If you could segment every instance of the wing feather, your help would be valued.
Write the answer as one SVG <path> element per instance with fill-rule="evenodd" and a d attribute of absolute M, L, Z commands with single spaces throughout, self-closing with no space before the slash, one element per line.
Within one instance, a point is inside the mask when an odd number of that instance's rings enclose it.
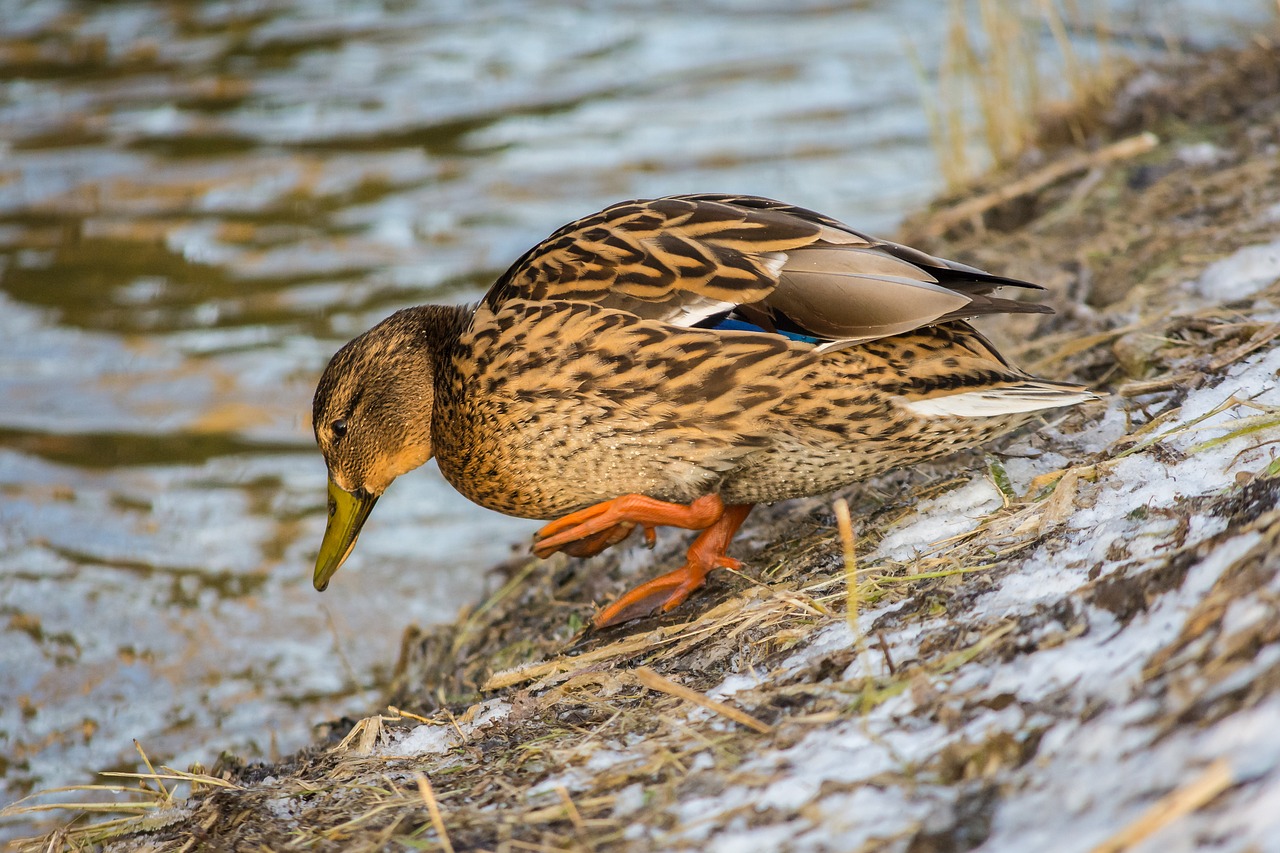
<path fill-rule="evenodd" d="M 1034 284 L 998 276 L 899 244 L 872 238 L 820 213 L 759 197 L 705 194 L 623 202 L 563 227 L 521 257 L 484 297 L 492 309 L 511 299 L 584 301 L 681 326 L 711 326 L 728 319 L 750 322 L 763 330 L 803 334 L 830 348 L 892 335 L 939 322 L 990 313 L 1049 311 L 1043 306 L 988 295 L 1001 286 L 1040 289 Z"/>

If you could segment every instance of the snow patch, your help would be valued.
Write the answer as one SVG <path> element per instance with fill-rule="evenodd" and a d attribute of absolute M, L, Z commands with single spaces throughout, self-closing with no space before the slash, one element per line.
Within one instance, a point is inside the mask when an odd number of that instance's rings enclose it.
<path fill-rule="evenodd" d="M 974 529 L 982 518 L 1004 504 L 995 485 L 985 478 L 978 478 L 964 486 L 920 504 L 916 517 L 888 534 L 870 559 L 910 560 L 936 549 L 939 542 Z"/>
<path fill-rule="evenodd" d="M 1271 243 L 1245 247 L 1207 267 L 1193 286 L 1196 293 L 1203 297 L 1222 302 L 1230 302 L 1250 296 L 1280 278 L 1280 240 Z"/>
<path fill-rule="evenodd" d="M 507 718 L 511 710 L 510 702 L 500 699 L 491 699 L 482 703 L 469 721 L 459 721 L 456 728 L 452 725 L 420 725 L 397 737 L 393 735 L 393 742 L 375 753 L 389 757 L 407 757 L 443 753 L 464 743 L 463 735 L 468 739 L 481 729 L 497 721 Z"/>
<path fill-rule="evenodd" d="M 1181 146 L 1175 151 L 1175 156 L 1186 165 L 1195 166 L 1211 166 L 1230 156 L 1226 150 L 1210 142 L 1201 142 Z"/>
<path fill-rule="evenodd" d="M 766 680 L 755 672 L 743 674 L 732 674 L 727 677 L 715 688 L 707 694 L 711 698 L 722 701 L 738 692 L 756 687 Z"/>

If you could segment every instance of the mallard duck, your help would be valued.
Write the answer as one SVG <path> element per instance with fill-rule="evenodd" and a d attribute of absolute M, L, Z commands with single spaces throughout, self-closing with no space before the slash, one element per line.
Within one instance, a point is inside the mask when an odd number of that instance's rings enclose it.
<path fill-rule="evenodd" d="M 419 306 L 399 311 L 339 349 L 323 373 L 313 403 L 313 430 L 328 467 L 328 521 L 313 580 L 321 591 L 350 553 L 371 509 L 393 480 L 434 457 L 444 477 L 472 502 L 510 515 L 553 520 L 536 534 L 533 553 L 589 556 L 625 539 L 639 526 L 651 544 L 656 526 L 698 530 L 684 565 L 633 590 L 595 616 L 598 629 L 682 603 L 714 567 L 741 568 L 725 551 L 754 504 L 825 493 L 876 474 L 981 443 L 1033 419 L 1042 411 L 1095 399 L 1083 386 L 1037 379 L 1013 367 L 965 320 L 981 314 L 1049 311 L 1042 306 L 991 295 L 999 288 L 1042 289 L 861 233 L 823 214 L 759 197 L 703 194 L 623 202 L 565 226 L 518 259 L 475 306 Z"/>

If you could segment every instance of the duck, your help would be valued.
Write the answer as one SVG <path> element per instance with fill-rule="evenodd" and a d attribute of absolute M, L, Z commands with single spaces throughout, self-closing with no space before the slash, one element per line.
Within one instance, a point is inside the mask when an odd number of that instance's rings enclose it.
<path fill-rule="evenodd" d="M 1053 411 L 1098 398 L 1083 385 L 1034 377 L 1012 366 L 969 321 L 984 315 L 1051 312 L 1041 304 L 995 294 L 1003 288 L 1026 292 L 1044 288 L 861 233 L 829 216 L 775 200 L 747 195 L 697 194 L 625 201 L 563 226 L 519 258 L 473 305 L 422 305 L 398 311 L 336 351 L 319 380 L 313 403 L 313 430 L 328 470 L 328 519 L 312 579 L 321 592 L 351 553 L 371 510 L 393 481 L 434 458 L 443 477 L 467 499 L 502 514 L 549 521 L 534 535 L 534 555 L 593 556 L 640 531 L 651 546 L 659 526 L 697 531 L 683 565 L 636 587 L 597 613 L 593 627 L 602 629 L 683 604 L 714 569 L 742 570 L 743 563 L 726 552 L 754 505 L 831 492 L 889 470 L 910 466 L 989 441 Z"/>

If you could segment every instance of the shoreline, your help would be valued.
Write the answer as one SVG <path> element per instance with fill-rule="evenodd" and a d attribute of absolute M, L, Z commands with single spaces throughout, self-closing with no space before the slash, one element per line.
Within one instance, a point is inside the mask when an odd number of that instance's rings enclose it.
<path fill-rule="evenodd" d="M 1038 375 L 1104 386 L 1112 395 L 1035 432 L 826 496 L 759 509 L 743 532 L 744 575 L 721 573 L 679 610 L 599 634 L 581 634 L 593 608 L 684 549 L 684 536 L 587 560 L 511 560 L 501 589 L 454 624 L 405 634 L 386 703 L 407 712 L 336 724 L 312 747 L 274 763 L 224 761 L 185 780 L 197 791 L 183 800 L 138 795 L 154 805 L 133 822 L 63 839 L 123 850 L 302 846 L 347 850 L 445 846 L 460 849 L 863 849 L 1044 849 L 1067 839 L 1081 849 L 1122 849 L 1177 819 L 1183 838 L 1221 838 L 1220 849 L 1242 849 L 1280 830 L 1280 736 L 1264 730 L 1280 709 L 1280 469 L 1266 445 L 1280 439 L 1280 357 L 1280 47 L 1262 43 L 1134 73 L 1105 111 L 1091 151 L 1139 138 L 1149 141 L 1110 159 L 1056 148 L 1036 168 L 990 178 L 969 197 L 909 219 L 901 236 L 929 251 L 1044 285 L 1056 315 L 1007 317 L 993 332 L 1013 362 Z M 839 496 L 850 502 L 857 532 L 857 626 L 849 627 L 845 564 L 830 505 Z"/>

